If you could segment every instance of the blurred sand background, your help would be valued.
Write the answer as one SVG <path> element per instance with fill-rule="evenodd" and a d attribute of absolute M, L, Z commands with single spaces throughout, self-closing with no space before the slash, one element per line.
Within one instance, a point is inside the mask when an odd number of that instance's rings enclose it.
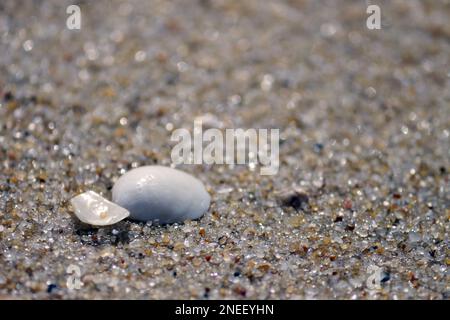
<path fill-rule="evenodd" d="M 0 298 L 51 299 L 73 298 L 182 299 L 394 299 L 405 298 L 448 299 L 449 234 L 450 43 L 450 1 L 375 1 L 381 7 L 382 29 L 373 31 L 366 29 L 366 2 L 341 0 L 255 1 L 11 1 L 0 2 Z M 202 179 L 212 196 L 212 207 L 201 220 L 161 227 L 129 221 L 98 229 L 81 224 L 74 216 L 68 199 L 89 189 L 110 197 L 110 189 L 119 176 L 133 167 L 149 164 L 171 165 L 171 132 L 177 128 L 192 128 L 195 117 L 207 117 L 212 127 L 235 128 L 280 128 L 280 170 L 276 176 L 261 176 L 255 166 L 187 165 L 178 167 Z M 66 6 L 78 3 L 83 18 L 80 31 L 66 29 Z M 78 290 L 67 289 L 69 265 L 80 266 L 82 287 Z M 373 290 L 367 283 L 374 266 L 383 270 Z M 301 195 L 291 193 L 295 188 L 303 190 Z"/>

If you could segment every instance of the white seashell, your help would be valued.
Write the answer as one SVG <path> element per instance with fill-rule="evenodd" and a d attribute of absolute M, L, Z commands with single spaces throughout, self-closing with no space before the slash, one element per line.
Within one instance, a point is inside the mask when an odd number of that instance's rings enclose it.
<path fill-rule="evenodd" d="M 162 224 L 180 222 L 201 217 L 208 210 L 210 203 L 210 196 L 201 181 L 188 174 L 178 170 L 167 167 L 159 166 L 146 166 L 134 169 L 126 173 L 116 181 L 112 190 L 112 198 L 115 203 L 127 209 L 130 213 L 130 218 L 141 221 L 152 221 Z"/>
<path fill-rule="evenodd" d="M 102 226 L 114 224 L 124 219 L 130 215 L 129 211 L 111 202 L 92 191 L 88 191 L 75 197 L 70 200 L 75 211 L 75 215 L 83 222 L 89 224 L 97 226 Z"/>

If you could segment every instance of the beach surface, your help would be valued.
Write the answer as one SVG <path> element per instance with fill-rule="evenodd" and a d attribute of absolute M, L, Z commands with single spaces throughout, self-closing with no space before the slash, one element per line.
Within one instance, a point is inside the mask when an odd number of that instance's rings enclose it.
<path fill-rule="evenodd" d="M 369 30 L 366 26 L 366 1 L 331 0 L 267 1 L 135 1 L 16 1 L 8 0 L 0 2 L 0 299 L 46 299 L 449 299 L 450 141 L 450 5 L 449 1 L 376 1 L 381 9 L 381 30 Z M 211 206 L 206 214 L 198 220 L 164 226 L 126 220 L 112 226 L 96 228 L 81 223 L 74 215 L 69 199 L 89 189 L 110 199 L 113 183 L 128 170 L 145 165 L 171 166 L 172 132 L 179 128 L 193 129 L 195 119 L 204 119 L 204 128 L 280 129 L 279 170 L 275 175 L 261 175 L 258 162 L 245 165 L 180 165 L 176 167 L 202 180 L 211 196 Z M 68 30 L 66 7 L 77 3 L 81 10 L 81 30 Z"/>

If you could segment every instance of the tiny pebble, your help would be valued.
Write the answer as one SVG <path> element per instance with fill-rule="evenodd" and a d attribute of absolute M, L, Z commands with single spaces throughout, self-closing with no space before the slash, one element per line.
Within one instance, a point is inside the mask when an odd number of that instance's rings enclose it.
<path fill-rule="evenodd" d="M 349 199 L 345 199 L 343 202 L 343 208 L 349 210 L 353 209 L 352 208 L 352 201 Z"/>
<path fill-rule="evenodd" d="M 420 241 L 421 239 L 420 235 L 416 232 L 413 232 L 413 231 L 409 233 L 408 238 L 408 239 L 410 243 L 415 243 Z"/>
<path fill-rule="evenodd" d="M 57 285 L 55 284 L 51 284 L 49 285 L 48 285 L 47 289 L 47 293 L 53 293 L 51 292 L 55 290 L 56 288 L 57 290 Z"/>

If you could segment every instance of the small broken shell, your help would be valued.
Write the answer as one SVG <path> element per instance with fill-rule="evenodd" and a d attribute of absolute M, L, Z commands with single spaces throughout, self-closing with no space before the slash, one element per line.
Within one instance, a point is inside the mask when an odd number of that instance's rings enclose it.
<path fill-rule="evenodd" d="M 75 214 L 82 222 L 96 226 L 104 226 L 114 224 L 124 219 L 130 215 L 129 211 L 124 208 L 117 205 L 100 196 L 100 195 L 92 191 L 88 191 L 71 199 L 70 201 L 74 209 Z"/>

